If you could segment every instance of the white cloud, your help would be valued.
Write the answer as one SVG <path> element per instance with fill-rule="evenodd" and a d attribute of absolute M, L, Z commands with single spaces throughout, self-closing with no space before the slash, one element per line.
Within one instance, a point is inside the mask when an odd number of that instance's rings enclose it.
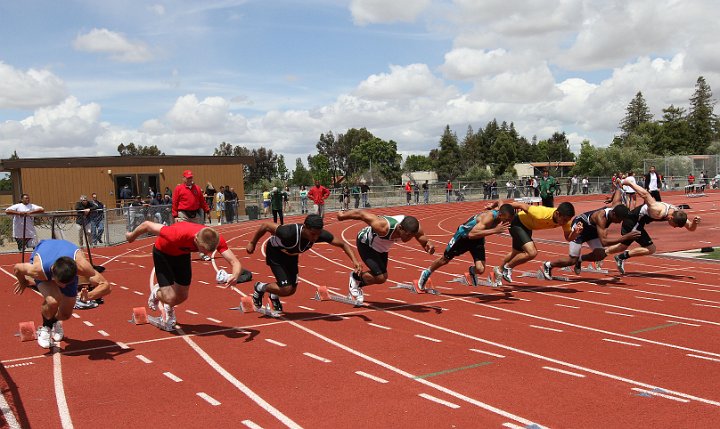
<path fill-rule="evenodd" d="M 169 123 L 173 129 L 180 131 L 196 130 L 201 131 L 205 130 L 210 131 L 223 127 L 229 119 L 230 116 L 228 111 L 230 103 L 226 100 L 220 97 L 208 97 L 200 102 L 194 94 L 191 94 L 178 98 L 175 104 L 166 116 Z"/>
<path fill-rule="evenodd" d="M 371 75 L 359 85 L 355 92 L 358 96 L 369 99 L 380 100 L 412 99 L 417 97 L 442 96 L 445 90 L 443 81 L 432 74 L 427 65 L 423 64 L 413 64 L 406 66 L 390 65 L 390 74 L 384 73 Z"/>
<path fill-rule="evenodd" d="M 30 69 L 26 72 L 14 68 L 0 61 L 0 109 L 31 109 L 58 103 L 66 97 L 66 88 L 64 82 L 48 70 L 42 70 Z"/>
<path fill-rule="evenodd" d="M 391 1 L 381 0 L 352 0 L 350 7 L 354 22 L 359 25 L 399 22 L 411 22 L 430 5 L 431 0 L 395 0 Z"/>
<path fill-rule="evenodd" d="M 111 31 L 107 29 L 99 29 L 95 28 L 86 34 L 78 35 L 73 43 L 73 47 L 80 51 L 95 53 L 109 54 L 111 59 L 121 62 L 135 63 L 151 61 L 154 57 L 145 43 L 138 41 L 129 41 L 123 34 Z"/>

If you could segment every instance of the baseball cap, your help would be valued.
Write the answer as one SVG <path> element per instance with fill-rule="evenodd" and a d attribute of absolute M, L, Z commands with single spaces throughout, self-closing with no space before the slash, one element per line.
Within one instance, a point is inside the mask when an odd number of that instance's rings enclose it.
<path fill-rule="evenodd" d="M 191 170 L 185 170 L 183 173 L 183 177 L 188 178 L 192 178 L 193 176 L 193 174 Z"/>

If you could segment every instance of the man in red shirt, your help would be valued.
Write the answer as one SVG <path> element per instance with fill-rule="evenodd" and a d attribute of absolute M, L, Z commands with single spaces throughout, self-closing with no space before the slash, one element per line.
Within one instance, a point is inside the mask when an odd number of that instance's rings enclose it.
<path fill-rule="evenodd" d="M 405 184 L 406 201 L 407 205 L 410 205 L 411 201 L 412 191 L 412 185 L 410 181 L 407 181 L 406 186 Z"/>
<path fill-rule="evenodd" d="M 318 208 L 317 214 L 322 217 L 324 216 L 325 206 L 325 201 L 330 195 L 330 191 L 326 187 L 322 186 L 318 180 L 314 180 L 315 185 L 308 191 L 308 198 L 316 204 Z"/>
<path fill-rule="evenodd" d="M 236 283 L 243 270 L 240 262 L 229 248 L 225 240 L 214 229 L 198 224 L 187 222 L 180 222 L 167 226 L 149 221 L 145 221 L 131 232 L 126 233 L 127 242 L 132 242 L 142 234 L 153 234 L 157 236 L 153 249 L 153 259 L 157 284 L 153 285 L 148 300 L 148 306 L 153 310 L 157 310 L 159 302 L 163 304 L 166 317 L 165 324 L 170 327 L 174 327 L 176 320 L 174 307 L 185 301 L 188 297 L 192 274 L 190 253 L 200 251 L 208 254 L 217 250 L 221 255 L 232 267 L 232 272 L 228 276 L 225 282 L 226 287 Z"/>
<path fill-rule="evenodd" d="M 201 224 L 203 224 L 203 217 L 200 211 L 202 210 L 209 217 L 210 209 L 203 195 L 203 191 L 193 182 L 193 174 L 191 170 L 185 170 L 183 173 L 183 183 L 177 185 L 172 195 L 172 214 L 176 221 L 186 221 Z"/>
<path fill-rule="evenodd" d="M 450 180 L 448 180 L 446 184 L 446 202 L 450 202 L 451 200 L 452 193 L 453 189 L 453 186 Z"/>

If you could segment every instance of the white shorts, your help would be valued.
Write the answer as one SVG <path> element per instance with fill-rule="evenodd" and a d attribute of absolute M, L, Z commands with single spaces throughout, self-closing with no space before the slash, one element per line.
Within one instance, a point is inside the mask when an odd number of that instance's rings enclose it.
<path fill-rule="evenodd" d="M 578 257 L 581 255 L 582 243 L 577 243 L 573 241 L 569 243 L 569 256 L 574 257 Z M 602 244 L 599 238 L 596 238 L 583 243 L 588 245 L 592 249 L 603 248 Z"/>

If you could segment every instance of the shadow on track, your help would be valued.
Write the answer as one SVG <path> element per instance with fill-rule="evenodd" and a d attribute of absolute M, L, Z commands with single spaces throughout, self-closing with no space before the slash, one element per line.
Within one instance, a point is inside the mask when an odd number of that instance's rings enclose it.
<path fill-rule="evenodd" d="M 22 428 L 30 427 L 25 409 L 19 391 L 18 387 L 10 376 L 4 365 L 0 363 L 0 392 L 5 398 L 10 408 L 14 413 L 19 423 Z M 8 427 L 10 426 L 0 413 L 0 427 Z"/>

